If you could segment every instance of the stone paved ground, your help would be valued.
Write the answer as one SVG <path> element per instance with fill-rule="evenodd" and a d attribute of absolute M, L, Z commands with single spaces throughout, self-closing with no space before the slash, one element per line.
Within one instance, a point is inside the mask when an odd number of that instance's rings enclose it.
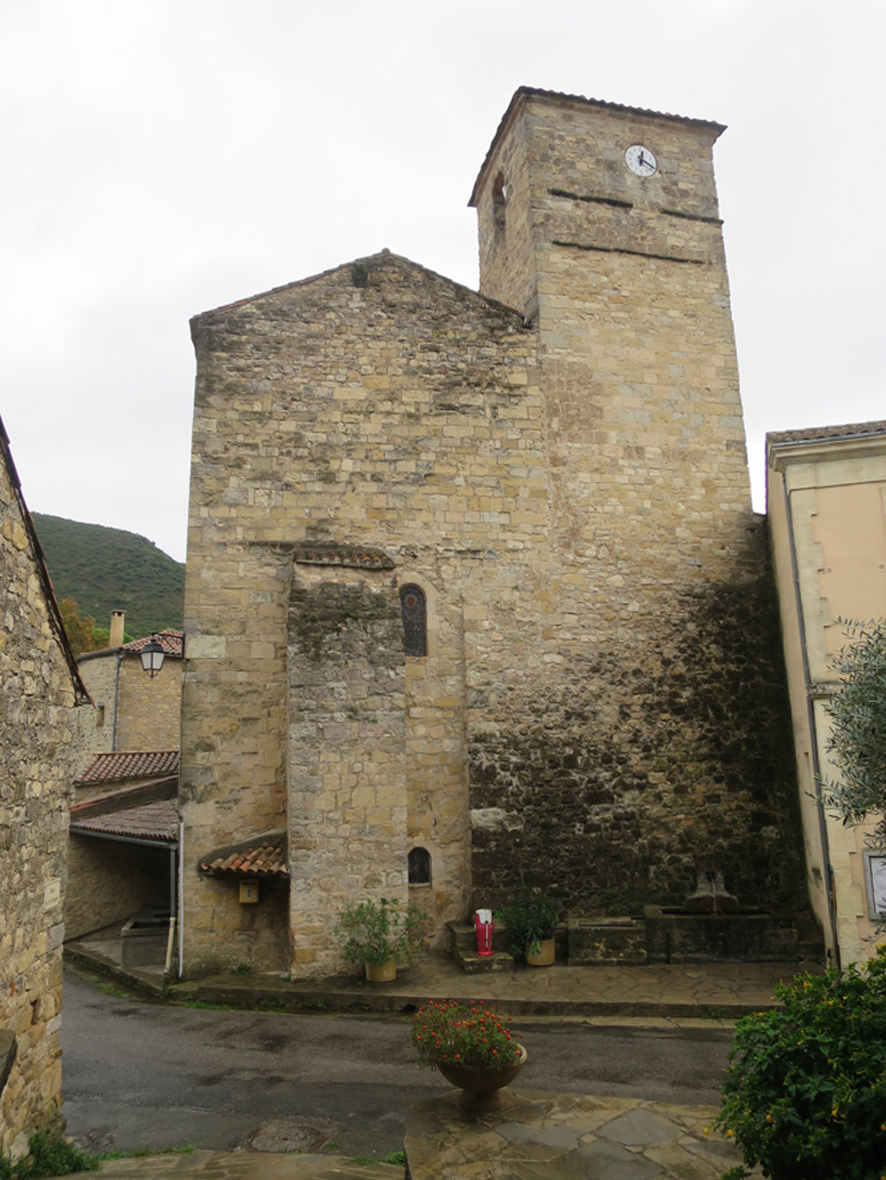
<path fill-rule="evenodd" d="M 412 1180 L 652 1180 L 716 1180 L 724 1170 L 742 1162 L 734 1145 L 710 1129 L 716 1107 L 691 1107 L 638 1100 L 508 1090 L 501 1111 L 471 1117 L 458 1109 L 456 1093 L 416 1105 L 409 1113 L 404 1146 Z"/>
<path fill-rule="evenodd" d="M 402 1167 L 383 1164 L 364 1165 L 335 1155 L 320 1156 L 250 1152 L 226 1153 L 200 1151 L 190 1154 L 176 1154 L 108 1161 L 102 1164 L 100 1174 L 103 1180 L 355 1180 L 396 1180 L 403 1175 Z"/>
<path fill-rule="evenodd" d="M 444 953 L 429 953 L 408 969 L 400 969 L 393 984 L 368 984 L 359 976 L 337 976 L 324 981 L 294 984 L 276 975 L 216 976 L 176 985 L 172 992 L 193 999 L 239 1007 L 281 1007 L 286 1009 L 402 1011 L 431 999 L 469 999 L 506 1006 L 510 1015 L 689 1018 L 712 1015 L 731 1020 L 748 1012 L 772 1007 L 775 984 L 805 971 L 821 971 L 819 963 L 776 962 L 758 963 L 725 962 L 637 966 L 571 966 L 559 962 L 545 969 L 522 968 L 485 975 L 467 975 Z M 65 950 L 76 962 L 110 973 L 120 973 L 118 943 L 109 941 L 71 944 Z M 126 982 L 159 992 L 160 975 L 132 969 Z"/>

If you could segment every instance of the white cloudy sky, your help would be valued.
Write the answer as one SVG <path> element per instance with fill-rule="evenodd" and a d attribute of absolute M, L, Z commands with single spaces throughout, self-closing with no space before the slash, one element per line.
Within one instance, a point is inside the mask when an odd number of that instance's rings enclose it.
<path fill-rule="evenodd" d="M 475 214 L 465 206 L 476 173 L 511 94 L 521 83 L 728 123 L 715 157 L 731 281 L 755 497 L 762 510 L 763 436 L 767 430 L 886 417 L 881 366 L 886 276 L 886 3 L 874 0 L 461 0 L 432 5 L 415 0 L 331 0 L 325 5 L 286 0 L 0 0 L 0 323 L 0 405 L 31 510 L 135 530 L 183 561 L 194 365 L 187 320 L 198 312 L 388 247 L 468 285 L 477 285 Z"/>

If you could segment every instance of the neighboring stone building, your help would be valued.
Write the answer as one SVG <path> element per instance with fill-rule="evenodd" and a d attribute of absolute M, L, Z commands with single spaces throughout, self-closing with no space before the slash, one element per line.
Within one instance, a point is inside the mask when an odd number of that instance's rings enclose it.
<path fill-rule="evenodd" d="M 154 635 L 164 653 L 162 667 L 152 678 L 143 668 L 141 654 L 151 635 L 124 644 L 124 614 L 112 611 L 109 648 L 79 656 L 77 662 L 95 708 L 82 711 L 78 728 L 69 853 L 69 888 L 65 911 L 66 935 L 69 940 L 105 929 L 109 935 L 146 907 L 156 913 L 178 912 L 177 866 L 179 823 L 176 803 L 179 766 L 183 633 L 169 628 Z M 165 944 L 158 953 L 165 959 Z"/>
<path fill-rule="evenodd" d="M 79 718 L 75 773 L 82 771 L 96 754 L 119 751 L 154 751 L 178 749 L 180 744 L 182 657 L 183 632 L 167 629 L 155 635 L 165 654 L 162 669 L 152 678 L 144 673 L 140 658 L 141 649 L 152 639 L 150 635 L 124 644 L 124 614 L 112 611 L 109 648 L 80 655 L 77 660 L 81 676 L 94 704 L 94 710 L 83 710 Z"/>
<path fill-rule="evenodd" d="M 865 850 L 865 828 L 851 828 L 816 802 L 821 796 L 819 777 L 834 779 L 839 775 L 826 750 L 831 726 L 826 707 L 838 683 L 831 661 L 847 640 L 839 619 L 863 621 L 886 616 L 886 421 L 772 433 L 767 436 L 767 501 L 772 534 L 792 706 L 810 898 L 831 958 L 848 962 L 869 956 L 875 932 L 871 872 Z"/>
<path fill-rule="evenodd" d="M 743 905 L 803 905 L 796 791 L 775 602 L 763 524 L 752 514 L 724 251 L 712 165 L 718 124 L 521 88 L 502 119 L 471 196 L 479 221 L 481 275 L 479 295 L 387 251 L 203 315 L 191 322 L 197 362 L 186 594 L 182 756 L 186 972 L 249 960 L 302 975 L 329 972 L 338 965 L 328 932 L 341 905 L 355 896 L 416 897 L 430 908 L 437 925 L 503 899 L 523 882 L 555 888 L 573 909 L 620 914 L 650 902 L 678 904 L 695 888 L 698 859 L 712 856 Z M 264 839 L 288 831 L 289 922 L 259 905 L 240 905 L 232 882 L 196 871 L 221 846 Z"/>
<path fill-rule="evenodd" d="M 0 910 L 0 1030 L 15 1035 L 15 1058 L 0 1097 L 0 1155 L 21 1157 L 32 1134 L 61 1125 L 61 1053 L 58 1035 L 61 1021 L 63 908 L 72 751 L 69 711 L 88 700 L 65 636 L 40 546 L 23 498 L 4 429 L 0 421 L 0 496 L 2 500 L 0 610 L 0 684 L 2 688 L 0 731 L 4 765 L 0 783 L 0 878 L 3 898 Z"/>

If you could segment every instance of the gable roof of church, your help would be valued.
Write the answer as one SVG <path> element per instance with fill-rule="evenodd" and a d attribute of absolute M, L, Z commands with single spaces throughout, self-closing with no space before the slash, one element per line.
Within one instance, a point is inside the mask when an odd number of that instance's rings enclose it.
<path fill-rule="evenodd" d="M 527 99 L 540 98 L 568 104 L 572 104 L 620 112 L 627 114 L 709 128 L 716 131 L 716 139 L 726 128 L 726 124 L 637 107 L 539 88 L 523 86 L 517 89 L 500 121 L 479 171 L 468 204 L 470 208 L 475 206 L 480 186 L 488 165 L 498 143 L 512 119 L 519 104 Z"/>
<path fill-rule="evenodd" d="M 369 272 L 388 262 L 398 263 L 461 292 L 481 304 L 518 316 L 522 320 L 522 315 L 509 306 L 430 269 L 404 256 L 395 254 L 386 248 L 378 253 L 341 264 L 317 274 L 276 287 L 197 314 L 190 319 L 192 331 L 205 318 L 257 302 L 268 297 L 310 286 L 339 273 L 349 271 L 353 274 L 357 268 L 364 267 Z"/>

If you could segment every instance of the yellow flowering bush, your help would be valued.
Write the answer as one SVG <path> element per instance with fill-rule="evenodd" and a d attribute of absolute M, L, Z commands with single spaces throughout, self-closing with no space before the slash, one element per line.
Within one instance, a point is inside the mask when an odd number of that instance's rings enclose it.
<path fill-rule="evenodd" d="M 722 1094 L 724 1102 L 716 1124 L 734 1137 L 749 1168 L 758 1165 L 769 1180 L 874 1180 L 886 1173 L 886 947 L 881 947 L 876 956 L 864 966 L 851 965 L 844 971 L 830 969 L 823 975 L 806 975 L 775 989 L 781 1008 L 748 1016 L 738 1022 Z M 739 1169 L 730 1175 L 748 1174 Z"/>

